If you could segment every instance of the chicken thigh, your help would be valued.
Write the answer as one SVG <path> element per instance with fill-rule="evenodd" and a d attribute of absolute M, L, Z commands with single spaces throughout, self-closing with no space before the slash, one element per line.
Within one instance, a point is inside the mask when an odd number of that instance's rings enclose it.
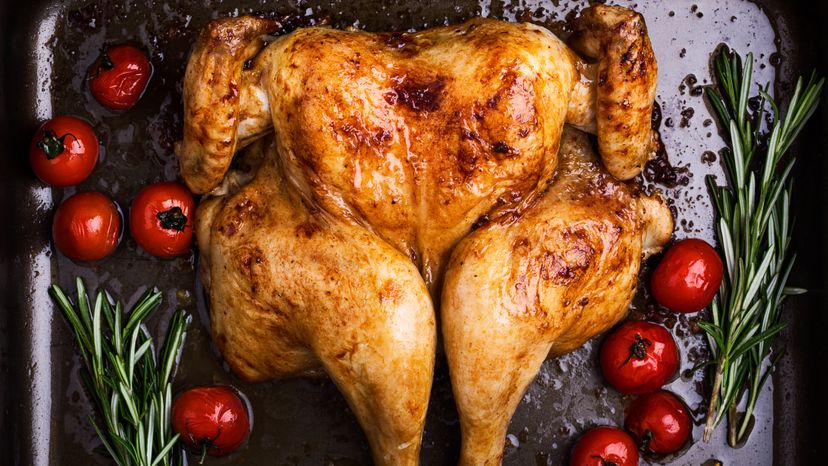
<path fill-rule="evenodd" d="M 307 28 L 273 38 L 278 22 L 250 16 L 210 22 L 196 44 L 184 78 L 185 136 L 176 148 L 184 180 L 195 193 L 208 193 L 195 216 L 201 274 L 209 298 L 213 339 L 235 373 L 248 381 L 328 374 L 342 391 L 367 434 L 376 465 L 416 465 L 436 348 L 435 307 L 441 308 L 442 330 L 463 429 L 463 464 L 498 464 L 510 416 L 544 357 L 571 350 L 622 317 L 633 292 L 641 256 L 662 246 L 672 231 L 671 217 L 657 196 L 647 196 L 622 181 L 638 174 L 655 147 L 650 121 L 657 70 L 642 18 L 631 10 L 597 4 L 585 10 L 573 26 L 572 50 L 544 27 L 482 19 L 414 33 L 390 34 Z M 584 135 L 566 124 L 597 134 L 599 162 Z"/>

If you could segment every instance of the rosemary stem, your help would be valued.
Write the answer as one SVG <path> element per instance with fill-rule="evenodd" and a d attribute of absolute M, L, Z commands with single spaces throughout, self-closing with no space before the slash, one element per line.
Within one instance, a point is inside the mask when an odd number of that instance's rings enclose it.
<path fill-rule="evenodd" d="M 737 414 L 738 416 L 735 398 L 728 409 L 728 444 L 732 447 L 736 447 L 737 443 Z"/>
<path fill-rule="evenodd" d="M 710 439 L 715 428 L 715 423 L 717 408 L 719 401 L 720 391 L 722 380 L 723 368 L 725 364 L 723 357 L 720 356 L 717 362 L 713 385 L 711 393 L 711 399 L 708 406 L 705 429 L 703 438 L 705 442 L 709 442 Z"/>

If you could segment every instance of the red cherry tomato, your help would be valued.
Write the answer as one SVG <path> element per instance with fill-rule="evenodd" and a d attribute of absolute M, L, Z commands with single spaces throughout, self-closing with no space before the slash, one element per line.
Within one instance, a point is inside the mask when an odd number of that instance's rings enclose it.
<path fill-rule="evenodd" d="M 624 324 L 608 336 L 604 341 L 600 350 L 600 363 L 603 374 L 611 386 L 620 392 L 626 394 L 641 394 L 657 390 L 670 380 L 679 367 L 679 351 L 673 338 L 667 329 L 654 323 L 639 321 L 632 321 Z"/>
<path fill-rule="evenodd" d="M 635 438 L 643 451 L 650 451 L 656 453 L 674 453 L 683 447 L 691 436 L 692 424 L 687 408 L 679 398 L 670 392 L 661 390 L 656 392 L 641 396 L 630 405 L 626 413 L 625 427 Z"/>
<path fill-rule="evenodd" d="M 96 134 L 90 125 L 81 119 L 70 116 L 58 116 L 46 122 L 38 129 L 31 142 L 29 150 L 30 162 L 35 173 L 40 180 L 53 187 L 66 187 L 78 184 L 85 180 L 93 170 L 98 160 L 99 152 L 99 144 Z"/>
<path fill-rule="evenodd" d="M 579 439 L 572 451 L 570 466 L 636 466 L 639 462 L 639 455 L 634 441 L 627 433 L 620 429 L 606 426 L 591 429 Z"/>
<path fill-rule="evenodd" d="M 714 249 L 703 240 L 695 239 L 687 239 L 679 242 L 670 247 L 653 273 L 651 281 L 651 292 L 658 303 L 676 312 L 694 312 L 704 308 L 711 303 L 719 288 L 723 275 L 723 265 L 721 259 Z"/>
<path fill-rule="evenodd" d="M 183 254 L 189 249 L 192 242 L 193 232 L 192 215 L 195 209 L 193 195 L 183 186 L 174 182 L 162 182 L 147 186 L 139 192 L 132 204 L 130 215 L 130 228 L 132 235 L 141 247 L 151 254 L 159 257 L 168 258 Z"/>
<path fill-rule="evenodd" d="M 244 441 L 250 430 L 250 423 L 246 405 L 240 397 L 233 389 L 221 386 L 195 388 L 185 391 L 177 397 L 172 406 L 172 425 L 184 443 L 193 449 L 212 456 L 221 456 L 235 451 Z"/>
<path fill-rule="evenodd" d="M 144 52 L 134 46 L 125 44 L 109 47 L 105 47 L 98 58 L 89 71 L 89 86 L 92 94 L 98 102 L 107 107 L 116 110 L 124 110 L 133 107 L 138 101 L 145 91 L 153 71 L 152 66 Z"/>
<path fill-rule="evenodd" d="M 103 194 L 96 192 L 80 192 L 65 200 L 58 208 L 54 216 L 52 229 L 53 239 L 58 250 L 71 259 L 81 261 L 92 261 L 102 259 L 111 253 L 119 243 L 121 231 L 121 216 L 116 204 Z"/>

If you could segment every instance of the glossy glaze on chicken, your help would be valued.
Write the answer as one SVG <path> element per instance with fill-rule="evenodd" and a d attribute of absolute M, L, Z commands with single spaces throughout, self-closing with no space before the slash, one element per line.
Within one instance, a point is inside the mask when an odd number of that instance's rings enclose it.
<path fill-rule="evenodd" d="M 572 47 L 596 62 L 591 65 L 543 27 L 480 19 L 411 34 L 380 34 L 307 27 L 265 43 L 276 24 L 271 20 L 249 17 L 213 21 L 197 43 L 185 77 L 185 135 L 177 150 L 185 182 L 197 193 L 210 193 L 196 216 L 202 276 L 209 294 L 214 339 L 236 374 L 254 380 L 327 373 L 342 390 L 367 433 L 377 464 L 417 464 L 436 348 L 435 308 L 441 308 L 442 332 L 463 427 L 463 464 L 499 464 L 507 424 L 524 390 L 546 356 L 571 350 L 623 317 L 635 289 L 641 256 L 661 248 L 672 232 L 672 218 L 658 197 L 643 196 L 635 186 L 615 180 L 635 177 L 652 152 L 654 139 L 650 124 L 657 68 L 641 16 L 623 8 L 598 5 L 586 9 L 574 25 Z M 584 135 L 566 124 L 597 134 L 600 163 Z M 237 164 L 249 170 L 228 170 L 235 154 L 249 145 Z"/>

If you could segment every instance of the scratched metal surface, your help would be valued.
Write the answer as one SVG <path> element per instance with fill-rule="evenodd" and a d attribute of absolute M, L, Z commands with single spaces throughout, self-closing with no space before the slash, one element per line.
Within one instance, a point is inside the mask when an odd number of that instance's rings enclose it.
<path fill-rule="evenodd" d="M 37 184 L 22 155 L 38 122 L 55 114 L 72 113 L 92 121 L 106 151 L 93 176 L 79 188 L 105 191 L 124 208 L 142 186 L 153 181 L 175 179 L 178 172 L 171 145 L 181 131 L 181 77 L 193 38 L 210 17 L 268 11 L 295 14 L 309 21 L 327 18 L 336 26 L 376 30 L 408 30 L 456 22 L 477 15 L 539 23 L 565 35 L 564 20 L 589 2 L 548 0 L 383 3 L 375 1 L 170 1 L 142 2 L 123 0 L 1 3 L 0 74 L 4 79 L 0 125 L 10 143 L 0 162 L 5 183 L 0 192 L 0 213 L 14 220 L 6 225 L 0 246 L 5 314 L 0 322 L 0 379 L 14 380 L 15 388 L 0 391 L 4 409 L 0 430 L 14 432 L 0 456 L 0 464 L 41 465 L 109 464 L 91 450 L 99 444 L 87 420 L 90 406 L 79 384 L 78 363 L 67 325 L 48 300 L 45 287 L 53 281 L 69 287 L 75 275 L 83 276 L 91 286 L 102 285 L 125 302 L 132 302 L 150 284 L 165 290 L 160 319 L 179 306 L 195 314 L 176 381 L 177 387 L 226 382 L 240 388 L 252 402 L 256 422 L 249 442 L 239 453 L 206 464 L 293 465 L 358 465 L 370 463 L 366 441 L 346 404 L 331 383 L 296 380 L 245 385 L 228 373 L 208 336 L 208 315 L 194 273 L 195 257 L 164 261 L 147 256 L 128 237 L 111 257 L 90 267 L 50 253 L 48 234 L 52 209 L 75 189 L 52 191 Z M 772 82 L 783 95 L 790 90 L 790 70 L 818 63 L 816 52 L 802 52 L 813 38 L 822 38 L 809 23 L 770 2 L 765 9 L 745 0 L 618 1 L 645 14 L 660 67 L 658 99 L 662 114 L 661 132 L 672 171 L 651 170 L 642 182 L 667 194 L 677 213 L 676 238 L 694 236 L 713 241 L 711 205 L 703 182 L 706 175 L 722 176 L 717 152 L 724 146 L 699 91 L 709 81 L 708 54 L 721 42 L 756 55 L 757 82 Z M 721 429 L 709 445 L 700 442 L 701 427 L 695 427 L 692 446 L 668 458 L 646 458 L 643 464 L 699 465 L 716 458 L 728 465 L 807 464 L 817 439 L 825 438 L 825 431 L 805 419 L 816 419 L 812 402 L 826 379 L 807 370 L 807 361 L 826 353 L 816 329 L 826 327 L 825 319 L 809 326 L 807 309 L 824 304 L 823 246 L 802 258 L 798 280 L 817 292 L 792 304 L 801 312 L 785 336 L 791 355 L 783 361 L 780 374 L 761 396 L 756 423 L 747 445 L 735 450 L 725 447 Z M 570 448 L 581 431 L 598 424 L 620 424 L 629 399 L 605 387 L 595 366 L 600 336 L 566 357 L 546 362 L 513 419 L 504 460 L 505 465 L 566 465 Z M 137 42 L 150 51 L 156 71 L 146 96 L 135 109 L 118 115 L 99 106 L 84 87 L 84 74 L 103 44 L 128 41 Z M 423 465 L 455 464 L 459 445 L 459 429 L 444 361 L 439 357 L 422 455 Z M 682 370 L 690 369 L 706 350 L 692 318 L 676 318 L 655 308 L 642 292 L 634 303 L 630 318 L 657 320 L 672 329 L 683 351 Z M 799 171 L 801 213 L 821 205 L 826 169 L 820 145 L 808 143 Z M 684 374 L 668 386 L 684 398 L 700 424 L 705 404 L 702 376 Z M 798 244 L 812 247 L 826 230 L 820 216 L 800 215 Z M 675 183 L 664 183 L 663 174 L 673 174 Z"/>

